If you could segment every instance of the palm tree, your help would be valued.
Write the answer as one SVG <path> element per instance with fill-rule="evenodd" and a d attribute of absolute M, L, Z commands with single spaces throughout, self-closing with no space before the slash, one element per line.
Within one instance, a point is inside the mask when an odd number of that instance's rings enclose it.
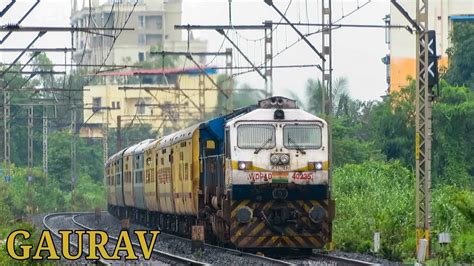
<path fill-rule="evenodd" d="M 290 96 L 296 100 L 300 105 L 304 109 L 309 112 L 317 114 L 321 114 L 325 113 L 323 107 L 324 104 L 326 110 L 330 109 L 332 114 L 337 116 L 346 110 L 345 113 L 349 109 L 349 105 L 352 100 L 348 93 L 348 83 L 345 77 L 337 78 L 333 81 L 332 98 L 332 108 L 329 108 L 330 103 L 327 97 L 325 97 L 325 101 L 323 105 L 323 92 L 326 96 L 329 94 L 326 88 L 320 79 L 316 80 L 312 79 L 308 79 L 306 86 L 306 101 L 302 101 L 294 92 L 289 92 Z"/>

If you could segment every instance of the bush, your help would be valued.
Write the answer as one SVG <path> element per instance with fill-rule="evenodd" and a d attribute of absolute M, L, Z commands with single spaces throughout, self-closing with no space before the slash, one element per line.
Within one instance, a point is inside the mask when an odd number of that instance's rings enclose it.
<path fill-rule="evenodd" d="M 386 259 L 401 261 L 413 257 L 416 243 L 415 236 L 415 178 L 414 173 L 404 167 L 398 162 L 387 163 L 383 162 L 366 162 L 358 165 L 346 165 L 335 170 L 333 180 L 333 195 L 336 201 L 336 218 L 334 222 L 334 239 L 336 248 L 346 251 L 355 252 L 371 252 L 373 232 L 381 232 L 381 249 L 380 254 Z M 469 263 L 473 261 L 474 255 L 474 194 L 472 190 L 465 189 L 454 186 L 440 185 L 432 190 L 432 223 L 431 234 L 434 254 L 442 252 L 437 242 L 437 235 L 441 232 L 450 232 L 452 240 L 449 255 L 454 261 Z"/>
<path fill-rule="evenodd" d="M 401 261 L 405 257 L 410 256 L 415 248 L 414 229 L 414 207 L 415 203 L 414 190 L 414 178 L 412 173 L 398 162 L 391 163 L 377 162 L 367 162 L 357 165 L 346 165 L 335 170 L 333 181 L 333 189 L 336 202 L 336 219 L 334 223 L 334 239 L 337 248 L 348 251 L 365 252 L 370 252 L 374 232 L 381 232 L 382 255 L 389 259 Z"/>

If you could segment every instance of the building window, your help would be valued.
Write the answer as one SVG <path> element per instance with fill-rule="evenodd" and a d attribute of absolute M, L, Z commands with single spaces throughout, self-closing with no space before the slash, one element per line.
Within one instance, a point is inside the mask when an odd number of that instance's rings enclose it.
<path fill-rule="evenodd" d="M 143 16 L 138 16 L 139 26 L 139 28 L 144 28 L 145 26 L 145 17 Z"/>
<path fill-rule="evenodd" d="M 146 39 L 145 35 L 143 34 L 139 34 L 138 37 L 138 44 L 141 45 L 145 45 Z"/>
<path fill-rule="evenodd" d="M 147 16 L 146 19 L 146 28 L 149 29 L 156 29 L 161 30 L 163 26 L 163 20 L 162 16 Z"/>
<path fill-rule="evenodd" d="M 146 45 L 152 45 L 161 44 L 162 42 L 162 35 L 160 34 L 147 34 L 145 38 L 145 41 Z"/>
<path fill-rule="evenodd" d="M 158 29 L 162 29 L 163 24 L 162 17 L 163 16 L 157 16 L 156 24 L 156 28 Z"/>
<path fill-rule="evenodd" d="M 92 106 L 93 112 L 95 112 L 100 111 L 101 105 L 102 107 L 101 102 L 101 97 L 94 97 L 92 100 Z"/>
<path fill-rule="evenodd" d="M 117 101 L 116 104 L 116 108 L 119 109 L 120 109 L 120 101 Z"/>
<path fill-rule="evenodd" d="M 145 60 L 145 54 L 143 52 L 139 52 L 138 55 L 138 61 L 140 62 L 144 62 Z"/>
<path fill-rule="evenodd" d="M 116 102 L 112 101 L 112 109 L 115 109 L 115 103 Z"/>

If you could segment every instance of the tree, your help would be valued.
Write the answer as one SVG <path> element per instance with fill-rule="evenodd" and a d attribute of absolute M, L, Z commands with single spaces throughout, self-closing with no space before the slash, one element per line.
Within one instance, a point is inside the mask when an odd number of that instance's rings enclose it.
<path fill-rule="evenodd" d="M 447 51 L 449 58 L 449 68 L 446 74 L 446 78 L 449 83 L 454 85 L 461 86 L 465 85 L 474 90 L 474 23 L 468 22 L 455 22 L 453 25 L 453 29 L 450 35 L 452 46 Z"/>
<path fill-rule="evenodd" d="M 441 95 L 437 100 L 433 107 L 433 173 L 435 177 L 434 184 L 449 184 L 470 188 L 474 187 L 474 152 L 472 148 L 474 145 L 474 118 L 474 91 L 464 87 L 457 87 L 448 85 L 445 81 L 441 81 L 440 86 Z"/>
<path fill-rule="evenodd" d="M 414 151 L 415 143 L 415 94 L 415 82 L 413 81 L 410 86 L 402 89 L 398 92 L 394 92 L 382 102 L 374 106 L 373 110 L 370 115 L 368 124 L 367 125 L 370 139 L 372 139 L 388 160 L 400 160 L 405 166 L 409 166 L 414 169 L 415 155 Z"/>
<path fill-rule="evenodd" d="M 228 96 L 232 98 L 232 108 L 237 109 L 245 107 L 256 104 L 257 102 L 265 97 L 264 91 L 260 89 L 251 87 L 250 85 L 245 83 L 240 86 L 235 79 L 231 79 L 226 75 L 222 74 L 218 75 L 216 83 L 217 83 L 219 87 L 226 91 L 232 91 L 232 95 Z M 227 99 L 222 93 L 218 93 L 218 107 L 215 111 L 211 113 L 211 117 L 213 117 L 225 114 L 225 108 Z M 231 110 L 227 110 L 230 112 Z"/>
<path fill-rule="evenodd" d="M 296 100 L 302 107 L 302 108 L 311 113 L 316 114 L 323 114 L 324 110 L 322 109 L 323 105 L 322 94 L 326 95 L 326 102 L 324 103 L 326 110 L 329 110 L 329 102 L 328 97 L 329 93 L 328 90 L 322 82 L 321 80 L 308 79 L 305 92 L 307 101 L 300 100 L 298 96 L 293 92 L 289 92 L 292 98 Z M 348 83 L 345 77 L 337 78 L 333 81 L 332 97 L 333 101 L 331 108 L 332 114 L 339 114 L 344 112 L 344 108 L 348 108 L 348 105 L 351 99 L 348 93 Z"/>

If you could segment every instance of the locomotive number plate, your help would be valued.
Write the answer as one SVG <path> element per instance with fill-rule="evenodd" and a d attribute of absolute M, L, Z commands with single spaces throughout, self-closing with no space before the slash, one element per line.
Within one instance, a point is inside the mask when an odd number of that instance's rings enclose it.
<path fill-rule="evenodd" d="M 313 180 L 313 175 L 312 173 L 300 172 L 294 172 L 292 178 L 295 180 L 300 180 L 309 181 Z"/>

